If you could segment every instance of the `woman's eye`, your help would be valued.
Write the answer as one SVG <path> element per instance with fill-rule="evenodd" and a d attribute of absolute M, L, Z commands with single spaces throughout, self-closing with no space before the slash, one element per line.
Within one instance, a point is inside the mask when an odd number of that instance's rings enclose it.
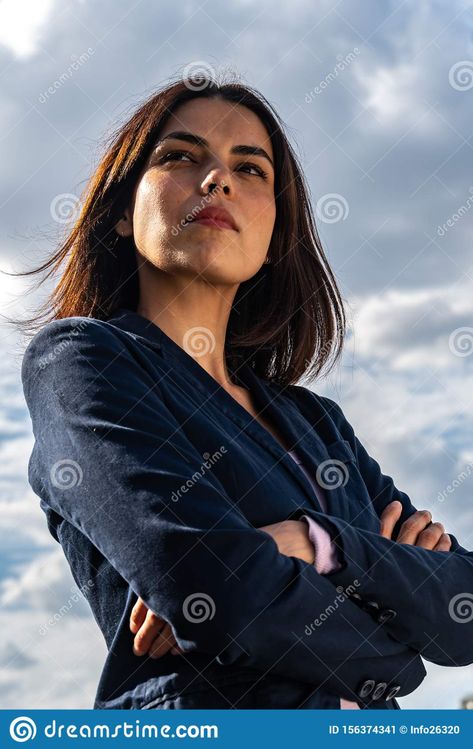
<path fill-rule="evenodd" d="M 170 160 L 176 161 L 180 159 L 176 158 L 176 157 L 183 156 L 188 156 L 186 157 L 190 158 L 190 154 L 188 152 L 184 151 L 172 151 L 163 155 L 160 159 L 161 162 L 164 162 Z"/>
<path fill-rule="evenodd" d="M 159 158 L 159 163 L 164 163 L 168 161 L 181 161 L 181 157 L 186 157 L 192 161 L 192 156 L 189 152 L 180 150 L 178 151 L 174 151 L 168 152 Z M 263 178 L 263 179 L 267 179 L 268 175 L 261 167 L 256 164 L 246 162 L 246 163 L 240 165 L 239 168 L 241 170 L 250 170 L 252 169 L 256 171 L 257 175 Z"/>
<path fill-rule="evenodd" d="M 246 169 L 252 169 L 256 170 L 257 174 L 264 179 L 267 179 L 268 175 L 261 167 L 255 164 L 250 163 L 246 163 L 241 165 L 240 170 L 241 168 Z"/>

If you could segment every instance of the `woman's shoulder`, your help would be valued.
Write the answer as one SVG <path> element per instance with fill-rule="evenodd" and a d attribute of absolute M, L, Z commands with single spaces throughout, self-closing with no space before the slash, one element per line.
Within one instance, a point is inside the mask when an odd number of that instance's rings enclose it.
<path fill-rule="evenodd" d="M 286 392 L 297 404 L 305 410 L 309 410 L 313 413 L 319 412 L 321 416 L 327 416 L 337 423 L 345 422 L 345 416 L 341 407 L 336 401 L 326 396 L 323 396 L 306 386 L 298 385 L 291 385 L 287 387 Z"/>
<path fill-rule="evenodd" d="M 50 321 L 34 334 L 26 347 L 23 356 L 23 366 L 34 361 L 37 366 L 43 368 L 49 363 L 54 361 L 59 353 L 65 352 L 69 349 L 72 354 L 78 345 L 88 342 L 92 344 L 107 343 L 111 344 L 116 339 L 116 333 L 114 327 L 105 321 L 89 317 L 73 316 Z"/>
<path fill-rule="evenodd" d="M 105 367 L 110 377 L 113 370 L 125 366 L 129 372 L 131 362 L 135 363 L 144 344 L 144 340 L 110 321 L 91 317 L 79 316 L 71 316 L 48 322 L 33 336 L 26 347 L 22 358 L 21 377 L 24 390 L 42 371 L 47 379 L 52 377 L 56 381 L 63 377 L 71 377 L 74 372 L 78 376 L 82 370 L 95 370 L 98 375 Z"/>

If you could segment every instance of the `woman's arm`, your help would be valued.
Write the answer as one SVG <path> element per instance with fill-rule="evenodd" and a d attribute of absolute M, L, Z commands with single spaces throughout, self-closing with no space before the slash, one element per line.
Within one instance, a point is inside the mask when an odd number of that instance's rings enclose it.
<path fill-rule="evenodd" d="M 130 628 L 134 635 L 133 651 L 136 655 L 141 656 L 147 653 L 153 658 L 160 658 L 170 650 L 174 656 L 184 652 L 178 647 L 170 627 L 166 622 L 149 610 L 141 598 L 139 597 L 130 614 Z M 306 523 L 299 521 L 287 520 L 260 527 L 272 537 L 276 543 L 280 554 L 297 557 L 310 564 L 314 564 L 315 560 L 314 548 L 309 536 Z"/>
<path fill-rule="evenodd" d="M 407 494 L 397 489 L 390 476 L 383 474 L 377 461 L 368 454 L 338 405 L 333 400 L 310 394 L 324 402 L 340 433 L 350 444 L 356 459 L 356 464 L 350 464 L 349 470 L 359 470 L 379 516 L 393 500 L 399 501 L 403 509 L 393 528 L 393 540 L 373 532 L 358 528 L 337 517 L 310 510 L 304 510 L 328 531 L 341 553 L 342 567 L 326 576 L 335 585 L 348 586 L 355 576 L 360 582 L 358 593 L 364 602 L 370 602 L 374 621 L 382 621 L 383 628 L 393 637 L 420 652 L 424 658 L 440 665 L 459 666 L 473 664 L 473 553 L 461 547 L 456 538 L 450 533 L 451 549 L 449 553 L 410 545 L 400 533 L 400 525 L 409 527 L 408 519 L 414 517 L 417 511 Z M 394 612 L 390 618 L 385 616 L 380 618 L 382 611 Z"/>
<path fill-rule="evenodd" d="M 129 337 L 116 331 L 112 325 L 91 319 L 80 327 L 68 318 L 47 324 L 31 341 L 23 358 L 22 379 L 36 441 L 29 465 L 29 479 L 33 489 L 46 503 L 88 537 L 153 612 L 170 624 L 177 643 L 184 651 L 211 653 L 221 665 L 236 663 L 320 685 L 347 699 L 356 699 L 360 682 L 367 678 L 400 684 L 400 697 L 416 688 L 426 675 L 419 654 L 391 638 L 349 599 L 335 607 L 337 592 L 331 582 L 302 560 L 279 554 L 276 543 L 267 533 L 252 527 L 211 470 L 202 473 L 202 457 L 167 406 L 158 380 L 169 375 L 165 365 L 155 378 L 143 367 Z M 307 631 L 312 622 L 329 608 L 329 625 Z M 176 503 L 172 495 L 182 486 L 189 488 Z M 72 476 L 63 475 L 67 465 Z"/>
<path fill-rule="evenodd" d="M 303 516 L 307 521 L 307 525 L 301 521 L 284 521 L 259 528 L 270 534 L 278 545 L 279 553 L 300 558 L 310 564 L 314 564 L 321 575 L 338 568 L 340 563 L 331 557 L 330 540 L 329 534 L 308 516 Z M 139 597 L 130 615 L 130 629 L 135 634 L 133 649 L 136 655 L 143 655 L 147 653 L 154 658 L 158 658 L 170 651 L 174 656 L 184 653 L 177 645 L 169 625 L 149 610 Z M 450 551 L 451 540 L 440 523 L 432 523 L 430 511 L 418 511 L 401 525 L 397 542 L 407 543 L 438 551 Z M 380 518 L 381 525 L 380 534 L 391 539 L 393 531 L 402 511 L 402 504 L 396 500 L 386 507 Z M 325 539 L 323 534 L 327 535 L 329 548 L 324 549 Z M 324 558 L 322 566 L 318 557 L 321 550 Z M 314 532 L 316 536 L 315 545 L 313 541 Z"/>

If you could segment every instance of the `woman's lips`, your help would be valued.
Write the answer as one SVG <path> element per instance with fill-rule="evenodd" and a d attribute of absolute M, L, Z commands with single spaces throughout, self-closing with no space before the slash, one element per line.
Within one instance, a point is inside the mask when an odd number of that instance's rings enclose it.
<path fill-rule="evenodd" d="M 204 217 L 200 219 L 195 219 L 189 223 L 190 225 L 197 224 L 209 226 L 216 228 L 223 229 L 227 229 L 234 230 L 232 226 L 227 222 L 220 219 L 216 219 L 208 217 Z"/>

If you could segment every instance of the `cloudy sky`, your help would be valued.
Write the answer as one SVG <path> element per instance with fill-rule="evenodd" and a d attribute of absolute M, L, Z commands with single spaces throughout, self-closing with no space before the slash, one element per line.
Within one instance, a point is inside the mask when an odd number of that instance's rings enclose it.
<path fill-rule="evenodd" d="M 165 2 L 109 0 L 1 0 L 0 5 L 0 157 L 0 270 L 8 272 L 27 270 L 47 256 L 61 235 L 63 213 L 81 192 L 97 160 L 103 138 L 149 94 L 188 66 L 229 73 L 259 89 L 278 110 L 306 171 L 321 237 L 348 307 L 350 332 L 342 363 L 332 375 L 311 387 L 339 402 L 364 445 L 418 508 L 426 508 L 469 549 L 473 549 L 473 253 L 471 244 L 473 209 L 473 142 L 471 129 L 473 96 L 473 4 L 464 0 L 361 1 L 306 0 L 214 2 Z M 0 423 L 0 631 L 0 705 L 5 708 L 90 708 L 106 650 L 102 636 L 77 590 L 60 548 L 53 540 L 25 475 L 33 441 L 19 376 L 24 340 L 4 323 L 1 328 Z M 402 707 L 457 708 L 463 695 L 473 694 L 473 667 L 447 669 L 427 664 L 428 676 L 416 693 L 400 700 Z M 51 287 L 31 291 L 31 283 L 0 275 L 2 315 L 32 314 Z"/>

